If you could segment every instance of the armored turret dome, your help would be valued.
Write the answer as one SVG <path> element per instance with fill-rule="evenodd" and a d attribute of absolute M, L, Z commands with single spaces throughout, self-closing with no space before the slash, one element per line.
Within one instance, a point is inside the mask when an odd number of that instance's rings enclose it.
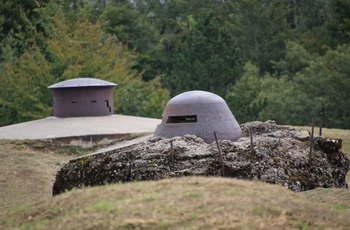
<path fill-rule="evenodd" d="M 189 91 L 176 96 L 168 102 L 162 116 L 163 116 L 162 121 L 156 128 L 154 136 L 157 136 L 169 138 L 177 136 L 181 136 L 187 134 L 192 134 L 202 138 L 208 143 L 215 141 L 214 132 L 217 134 L 218 139 L 224 139 L 233 141 L 243 136 L 239 125 L 224 99 L 217 95 L 206 91 Z"/>

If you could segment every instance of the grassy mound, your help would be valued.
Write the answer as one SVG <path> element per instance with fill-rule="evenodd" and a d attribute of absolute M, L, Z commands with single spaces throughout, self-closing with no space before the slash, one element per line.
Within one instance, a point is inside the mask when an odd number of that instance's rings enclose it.
<path fill-rule="evenodd" d="M 142 229 L 347 229 L 350 225 L 350 212 L 345 208 L 340 210 L 338 205 L 325 205 L 308 200 L 303 193 L 295 193 L 283 187 L 259 182 L 222 178 L 187 177 L 157 181 L 117 184 L 71 191 L 45 201 L 20 210 L 7 212 L 0 221 L 0 229 Z"/>

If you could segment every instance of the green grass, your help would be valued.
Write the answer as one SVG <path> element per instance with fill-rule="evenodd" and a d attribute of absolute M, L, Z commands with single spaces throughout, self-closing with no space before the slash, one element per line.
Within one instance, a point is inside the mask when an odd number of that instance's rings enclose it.
<path fill-rule="evenodd" d="M 200 194 L 198 193 L 191 192 L 189 193 L 184 194 L 184 197 L 191 198 L 195 198 L 200 197 Z"/>
<path fill-rule="evenodd" d="M 20 156 L 27 157 L 31 157 L 35 156 L 35 153 L 33 152 L 21 152 L 17 154 Z"/>
<path fill-rule="evenodd" d="M 302 220 L 298 220 L 297 222 L 296 220 L 295 227 L 298 229 L 303 230 L 307 230 L 308 228 L 308 223 L 306 221 Z"/>
<path fill-rule="evenodd" d="M 262 216 L 262 209 L 258 207 L 256 207 L 253 209 L 253 213 L 257 215 Z"/>
<path fill-rule="evenodd" d="M 87 207 L 87 209 L 93 212 L 94 211 L 102 211 L 115 212 L 116 214 L 122 211 L 119 207 L 113 205 L 113 202 L 109 201 L 102 201 L 95 204 L 93 204 Z"/>

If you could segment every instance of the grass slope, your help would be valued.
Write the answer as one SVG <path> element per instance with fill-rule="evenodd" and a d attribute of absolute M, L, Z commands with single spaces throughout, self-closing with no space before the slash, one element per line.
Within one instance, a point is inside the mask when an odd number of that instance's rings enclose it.
<path fill-rule="evenodd" d="M 0 228 L 39 229 L 202 229 L 322 229 L 347 229 L 350 225 L 350 212 L 315 203 L 306 199 L 303 195 L 291 191 L 279 186 L 256 182 L 224 178 L 189 177 L 149 182 L 139 182 L 124 184 L 118 184 L 73 191 L 54 198 L 46 202 L 42 202 L 22 211 L 9 213 L 6 218 L 0 222 Z"/>

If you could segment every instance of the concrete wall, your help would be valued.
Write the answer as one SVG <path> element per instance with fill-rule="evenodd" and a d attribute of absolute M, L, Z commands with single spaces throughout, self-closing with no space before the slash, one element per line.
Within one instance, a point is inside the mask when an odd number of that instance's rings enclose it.
<path fill-rule="evenodd" d="M 76 88 L 62 88 L 52 89 L 53 93 L 53 109 L 54 107 L 53 115 L 56 117 L 69 117 L 92 116 L 101 116 L 112 115 L 114 112 L 113 102 L 114 104 L 113 95 L 113 87 L 78 87 Z"/>

